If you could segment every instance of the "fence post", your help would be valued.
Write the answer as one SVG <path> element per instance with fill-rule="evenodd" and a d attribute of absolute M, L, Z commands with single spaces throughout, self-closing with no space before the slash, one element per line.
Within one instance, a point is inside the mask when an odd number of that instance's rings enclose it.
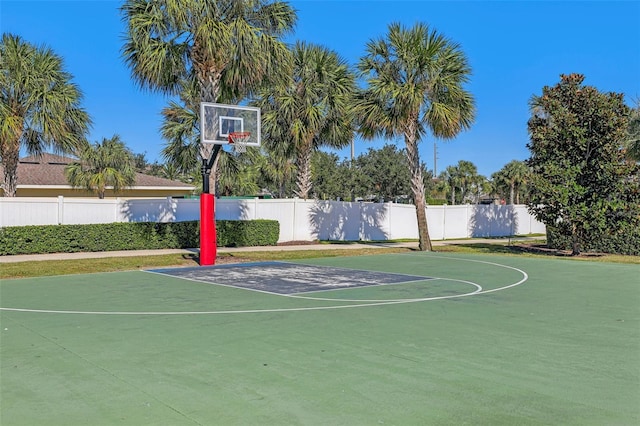
<path fill-rule="evenodd" d="M 500 214 L 502 213 L 503 205 L 499 205 L 491 204 L 490 206 L 491 208 L 489 216 L 489 223 L 488 236 L 490 237 L 494 237 L 494 230 L 493 232 L 495 218 Z"/>
<path fill-rule="evenodd" d="M 59 225 L 63 224 L 64 216 L 64 197 L 62 196 L 58 196 L 58 201 L 57 218 L 57 222 Z"/>
<path fill-rule="evenodd" d="M 472 205 L 470 204 L 466 204 L 465 213 L 465 232 L 466 238 L 470 238 L 473 236 L 472 235 L 469 217 L 469 212 Z"/>
<path fill-rule="evenodd" d="M 391 216 L 392 212 L 391 214 L 393 204 L 390 201 L 384 204 L 383 204 L 385 211 L 387 226 L 385 233 L 386 234 L 388 239 L 394 235 L 391 231 L 391 223 L 392 225 Z"/>
<path fill-rule="evenodd" d="M 115 209 L 114 214 L 114 222 L 118 222 L 116 223 L 122 222 L 122 207 L 123 209 L 121 198 L 117 197 L 116 202 L 114 208 Z"/>
<path fill-rule="evenodd" d="M 296 197 L 294 198 L 293 199 L 293 218 L 291 226 L 292 226 L 292 236 L 294 240 L 295 240 L 299 239 L 296 233 L 297 225 L 297 219 L 298 221 L 297 214 L 297 204 L 298 198 Z"/>
<path fill-rule="evenodd" d="M 259 198 L 257 197 L 255 197 L 254 200 L 254 211 L 253 218 L 254 220 L 258 219 L 258 202 Z"/>
<path fill-rule="evenodd" d="M 359 241 L 363 241 L 365 233 L 364 231 L 365 227 L 365 223 L 363 215 L 363 203 L 359 201 L 358 206 L 358 219 L 359 217 L 358 225 L 359 223 L 358 230 L 358 237 Z"/>
<path fill-rule="evenodd" d="M 533 215 L 529 213 L 528 216 L 529 220 L 528 221 L 528 234 L 530 234 L 532 233 L 533 225 L 534 216 Z M 528 211 L 527 212 L 528 214 Z"/>
<path fill-rule="evenodd" d="M 442 240 L 446 240 L 447 239 L 446 232 L 446 217 L 447 213 L 446 212 L 447 208 L 447 204 L 443 204 L 442 207 Z"/>

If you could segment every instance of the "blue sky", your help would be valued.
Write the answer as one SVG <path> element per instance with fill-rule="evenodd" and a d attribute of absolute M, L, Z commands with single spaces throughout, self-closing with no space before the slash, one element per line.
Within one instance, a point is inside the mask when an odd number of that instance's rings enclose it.
<path fill-rule="evenodd" d="M 529 117 L 528 102 L 532 95 L 540 94 L 544 86 L 554 86 L 559 80 L 559 74 L 580 73 L 585 75 L 585 83 L 601 90 L 624 93 L 628 105 L 632 106 L 640 97 L 640 1 L 383 1 L 325 1 L 301 0 L 290 2 L 299 13 L 295 34 L 287 41 L 302 40 L 324 45 L 334 50 L 353 66 L 364 53 L 367 41 L 385 36 L 389 23 L 400 22 L 409 27 L 422 21 L 459 44 L 469 59 L 473 72 L 467 88 L 476 98 L 477 116 L 471 129 L 448 141 L 437 141 L 437 173 L 461 160 L 472 161 L 487 178 L 509 161 L 528 159 L 526 123 Z M 93 142 L 118 134 L 134 153 L 145 153 L 148 161 L 163 161 L 159 154 L 164 144 L 159 134 L 161 122 L 160 112 L 169 100 L 161 95 L 140 90 L 133 81 L 120 55 L 124 27 L 118 9 L 122 2 L 107 0 L 54 1 L 50 0 L 1 0 L 0 5 L 0 31 L 13 33 L 36 45 L 47 45 L 64 58 L 66 68 L 85 95 L 83 104 L 95 123 L 88 139 Z M 391 142 L 403 147 L 403 140 L 355 141 L 355 155 Z M 429 137 L 420 143 L 422 159 L 431 170 L 434 165 L 434 139 Z M 340 158 L 350 157 L 350 148 L 338 151 Z"/>

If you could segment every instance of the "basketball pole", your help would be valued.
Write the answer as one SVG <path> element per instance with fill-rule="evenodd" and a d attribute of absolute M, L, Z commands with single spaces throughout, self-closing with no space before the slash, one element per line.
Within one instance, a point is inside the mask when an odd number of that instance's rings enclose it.
<path fill-rule="evenodd" d="M 215 195 L 210 192 L 210 188 L 209 181 L 211 170 L 221 148 L 221 145 L 215 145 L 209 159 L 203 158 L 202 163 L 202 168 L 203 190 L 200 197 L 200 266 L 205 266 L 214 265 L 217 254 L 216 232 L 215 221 Z"/>

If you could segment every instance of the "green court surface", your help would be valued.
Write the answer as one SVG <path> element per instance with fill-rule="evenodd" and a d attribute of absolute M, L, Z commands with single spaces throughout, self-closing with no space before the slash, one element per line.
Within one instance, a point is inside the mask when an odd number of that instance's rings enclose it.
<path fill-rule="evenodd" d="M 313 259 L 297 262 L 183 270 L 139 271 L 10 280 L 0 282 L 0 425 L 534 425 L 640 425 L 640 268 L 636 265 L 506 256 L 412 253 L 404 254 Z"/>

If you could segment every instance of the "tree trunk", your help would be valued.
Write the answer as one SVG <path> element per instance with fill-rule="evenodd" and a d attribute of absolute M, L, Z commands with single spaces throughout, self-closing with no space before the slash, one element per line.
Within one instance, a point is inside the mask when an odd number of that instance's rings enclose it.
<path fill-rule="evenodd" d="M 580 254 L 580 249 L 579 238 L 576 224 L 572 224 L 572 256 L 576 256 Z"/>
<path fill-rule="evenodd" d="M 512 183 L 510 185 L 510 200 L 509 204 L 513 205 L 514 204 L 515 192 L 515 185 L 516 184 Z"/>
<path fill-rule="evenodd" d="M 218 167 L 220 155 L 223 155 L 219 151 L 213 163 L 211 172 L 209 176 L 209 182 L 210 192 L 215 195 L 219 194 L 218 193 L 218 190 L 217 185 L 219 176 L 218 175 Z"/>
<path fill-rule="evenodd" d="M 429 234 L 427 222 L 426 209 L 426 204 L 424 194 L 424 189 L 422 192 L 414 193 L 415 200 L 416 206 L 416 214 L 418 226 L 419 238 L 419 251 L 432 251 L 432 245 Z"/>
<path fill-rule="evenodd" d="M 207 66 L 206 62 L 199 62 L 201 57 L 197 54 L 200 52 L 193 52 L 198 59 L 193 61 L 197 70 L 197 75 L 200 91 L 200 102 L 214 103 L 218 102 L 218 96 L 220 89 L 220 82 L 222 74 L 214 69 Z M 217 190 L 216 186 L 217 182 L 218 164 L 218 159 L 220 154 L 219 152 L 212 166 L 209 176 L 209 186 L 211 193 L 216 194 Z M 201 159 L 208 160 L 214 151 L 213 145 L 204 146 L 201 142 L 200 149 Z M 200 116 L 200 104 L 192 106 L 197 110 L 198 119 L 203 120 Z M 198 50 L 196 46 L 194 50 Z"/>
<path fill-rule="evenodd" d="M 297 183 L 298 189 L 296 193 L 300 198 L 307 199 L 311 190 L 311 157 L 312 153 L 311 146 L 311 141 L 309 143 L 299 149 L 297 158 L 298 168 Z"/>
<path fill-rule="evenodd" d="M 4 145 L 10 149 L 0 150 L 0 158 L 2 159 L 3 171 L 4 176 L 3 177 L 2 189 L 4 190 L 4 197 L 15 197 L 17 188 L 17 167 L 19 160 L 19 143 L 13 144 L 9 143 Z"/>
<path fill-rule="evenodd" d="M 424 186 L 418 151 L 417 142 L 405 136 L 405 141 L 407 149 L 407 157 L 409 165 L 411 177 L 411 186 L 413 193 L 416 209 L 416 213 L 419 236 L 419 251 L 432 251 L 432 246 L 428 230 L 426 211 L 426 204 Z"/>

